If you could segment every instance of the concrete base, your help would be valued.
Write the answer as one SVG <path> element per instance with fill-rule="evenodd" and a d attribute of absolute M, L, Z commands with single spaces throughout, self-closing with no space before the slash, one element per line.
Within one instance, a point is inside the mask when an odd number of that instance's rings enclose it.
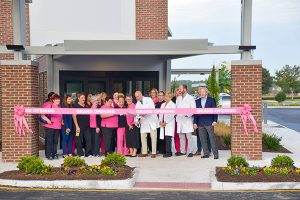
<path fill-rule="evenodd" d="M 38 188 L 58 188 L 79 189 L 112 189 L 119 190 L 132 189 L 136 181 L 138 174 L 137 168 L 136 170 L 135 168 L 133 177 L 131 179 L 121 180 L 109 180 L 105 181 L 97 180 L 62 180 L 48 181 L 26 180 L 16 180 L 0 179 L 0 185 L 5 186 L 19 187 Z"/>
<path fill-rule="evenodd" d="M 300 189 L 300 182 L 247 182 L 243 183 L 239 182 L 221 182 L 217 181 L 215 174 L 215 170 L 210 172 L 211 184 L 211 189 L 214 190 L 262 190 L 285 190 Z"/>

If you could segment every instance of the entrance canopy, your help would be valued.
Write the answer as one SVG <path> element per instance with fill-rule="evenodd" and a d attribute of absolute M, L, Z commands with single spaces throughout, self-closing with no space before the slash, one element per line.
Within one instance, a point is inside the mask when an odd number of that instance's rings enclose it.
<path fill-rule="evenodd" d="M 243 52 L 238 45 L 213 46 L 207 39 L 178 39 L 174 40 L 65 40 L 64 43 L 52 46 L 51 45 L 43 46 L 26 46 L 22 53 L 29 55 L 151 55 L 164 56 L 169 59 L 176 58 L 198 55 L 209 54 L 240 54 Z M 11 50 L 7 50 L 6 46 L 0 46 L 0 53 L 15 53 Z"/>

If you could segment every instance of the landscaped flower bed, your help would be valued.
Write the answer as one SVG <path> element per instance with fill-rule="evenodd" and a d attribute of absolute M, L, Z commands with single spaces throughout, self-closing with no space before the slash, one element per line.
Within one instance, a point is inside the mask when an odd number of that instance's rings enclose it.
<path fill-rule="evenodd" d="M 113 154 L 109 154 L 106 158 L 101 161 L 101 164 L 97 165 L 88 166 L 82 158 L 76 157 L 66 157 L 63 164 L 59 167 L 54 167 L 45 165 L 43 161 L 38 157 L 30 157 L 22 158 L 18 165 L 19 170 L 7 171 L 0 174 L 0 179 L 27 180 L 122 180 L 132 178 L 133 174 L 133 168 L 126 165 L 126 160 L 124 156 L 115 153 Z"/>
<path fill-rule="evenodd" d="M 249 167 L 249 165 L 244 158 L 237 156 L 233 156 L 228 159 L 227 167 L 222 168 L 217 166 L 216 173 L 216 177 L 218 181 L 223 182 L 300 182 L 300 169 L 294 166 L 294 161 L 290 157 L 286 156 L 278 156 L 272 159 L 271 166 L 260 167 L 254 166 Z"/>

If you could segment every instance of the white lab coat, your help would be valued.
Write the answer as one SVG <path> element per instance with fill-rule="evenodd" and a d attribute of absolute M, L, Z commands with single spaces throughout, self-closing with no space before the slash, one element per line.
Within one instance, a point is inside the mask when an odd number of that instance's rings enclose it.
<path fill-rule="evenodd" d="M 176 116 L 177 126 L 177 133 L 190 133 L 194 132 L 193 125 L 193 115 L 189 114 L 180 114 Z M 193 96 L 186 94 L 187 95 L 183 98 L 182 96 L 178 96 L 176 100 L 176 107 L 179 108 L 196 108 L 196 104 Z"/>
<path fill-rule="evenodd" d="M 175 115 L 173 114 L 160 114 L 159 117 L 159 121 L 161 122 L 165 122 L 168 124 L 164 127 L 166 128 L 160 127 L 160 139 L 164 139 L 164 133 L 166 136 L 170 136 L 174 137 L 175 127 Z M 176 108 L 176 106 L 174 102 L 170 101 L 166 106 L 166 102 L 161 105 L 161 108 Z"/>
<path fill-rule="evenodd" d="M 150 129 L 155 130 L 159 127 L 159 123 L 158 118 L 156 114 L 151 114 L 142 116 L 137 115 L 136 119 L 141 119 L 139 120 L 140 126 L 140 133 L 150 133 Z M 143 97 L 142 102 L 143 100 L 143 104 L 139 101 L 137 102 L 135 107 L 136 109 L 151 108 L 155 108 L 155 105 L 152 99 L 148 97 Z"/>

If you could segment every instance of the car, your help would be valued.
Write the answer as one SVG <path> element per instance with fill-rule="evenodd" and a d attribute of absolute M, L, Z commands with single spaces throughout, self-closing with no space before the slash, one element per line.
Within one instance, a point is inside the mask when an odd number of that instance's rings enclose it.
<path fill-rule="evenodd" d="M 231 95 L 230 95 L 226 93 L 220 93 L 219 96 L 219 103 L 222 108 L 230 108 L 231 106 Z"/>

